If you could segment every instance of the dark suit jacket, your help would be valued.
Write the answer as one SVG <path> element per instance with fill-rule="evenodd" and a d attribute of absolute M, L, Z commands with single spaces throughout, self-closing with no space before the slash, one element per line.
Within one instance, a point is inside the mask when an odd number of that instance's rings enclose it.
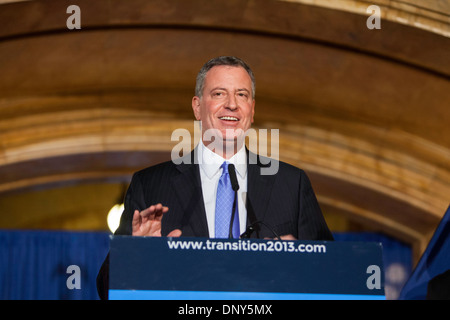
<path fill-rule="evenodd" d="M 427 286 L 427 291 L 426 300 L 450 300 L 450 269 L 436 276 L 430 280 Z"/>
<path fill-rule="evenodd" d="M 247 191 L 247 226 L 257 221 L 262 221 L 262 224 L 255 224 L 255 231 L 251 236 L 256 238 L 274 237 L 273 231 L 279 235 L 291 234 L 299 240 L 334 240 L 327 226 L 308 178 L 304 171 L 288 164 L 279 161 L 278 173 L 271 175 L 261 175 L 260 171 L 268 162 L 268 158 L 254 157 L 258 159 L 256 164 L 248 164 Z M 132 217 L 135 210 L 142 210 L 154 204 L 161 203 L 170 209 L 163 217 L 161 234 L 165 236 L 175 229 L 182 229 L 182 237 L 209 237 L 207 222 L 201 186 L 199 165 L 194 164 L 194 152 L 184 158 L 183 163 L 177 165 L 170 161 L 147 168 L 134 174 L 125 198 L 125 209 L 122 215 L 120 225 L 115 234 L 120 235 L 130 235 Z M 105 298 L 108 286 L 107 269 L 107 260 L 102 267 L 97 282 L 100 297 Z"/>

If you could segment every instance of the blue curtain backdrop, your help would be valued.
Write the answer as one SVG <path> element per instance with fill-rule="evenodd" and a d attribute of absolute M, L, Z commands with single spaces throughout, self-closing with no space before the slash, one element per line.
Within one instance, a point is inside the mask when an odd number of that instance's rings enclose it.
<path fill-rule="evenodd" d="M 96 233 L 33 231 L 0 231 L 0 299 L 50 299 L 98 299 L 95 282 L 98 271 L 108 251 L 109 245 L 108 233 Z M 80 270 L 81 289 L 68 290 L 66 282 L 71 273 L 66 273 L 69 265 L 78 265 Z"/>
<path fill-rule="evenodd" d="M 89 232 L 20 231 L 19 231 L 0 231 L 0 299 L 46 299 L 50 300 L 59 299 L 98 299 L 96 288 L 96 279 L 97 273 L 109 249 L 109 233 Z M 396 299 L 405 281 L 411 272 L 411 248 L 395 240 L 380 234 L 366 233 L 334 233 L 335 241 L 360 241 L 381 242 L 383 246 L 383 256 L 385 272 L 385 285 L 387 298 Z M 66 281 L 73 273 L 67 273 L 67 268 L 73 264 L 80 268 L 81 289 L 68 289 Z"/>

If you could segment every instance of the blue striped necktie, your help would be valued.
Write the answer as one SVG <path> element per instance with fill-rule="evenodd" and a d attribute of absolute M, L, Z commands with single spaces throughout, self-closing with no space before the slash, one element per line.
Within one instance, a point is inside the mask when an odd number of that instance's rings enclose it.
<path fill-rule="evenodd" d="M 235 193 L 232 188 L 230 178 L 228 171 L 228 163 L 224 162 L 221 166 L 222 170 L 222 174 L 219 180 L 217 191 L 216 199 L 215 220 L 215 238 L 228 238 L 229 234 L 229 229 L 232 212 L 233 202 L 235 197 Z M 239 238 L 240 234 L 239 229 L 239 225 L 238 202 L 236 198 L 236 204 L 235 215 L 233 223 L 233 231 L 232 229 L 233 238 Z"/>

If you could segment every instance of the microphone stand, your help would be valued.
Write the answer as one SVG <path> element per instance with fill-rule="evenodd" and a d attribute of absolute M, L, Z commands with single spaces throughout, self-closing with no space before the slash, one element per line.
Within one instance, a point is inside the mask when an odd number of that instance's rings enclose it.
<path fill-rule="evenodd" d="M 237 200 L 238 198 L 237 192 L 239 188 L 239 185 L 237 179 L 235 168 L 233 164 L 228 164 L 228 169 L 230 180 L 230 182 L 234 191 L 234 199 L 232 209 L 232 213 L 230 222 L 229 227 L 229 233 L 228 237 L 229 239 L 233 238 L 233 231 L 232 233 L 233 228 L 234 220 L 236 213 Z"/>
<path fill-rule="evenodd" d="M 233 233 L 232 231 L 234 222 L 235 214 L 236 214 L 237 190 L 234 191 L 235 194 L 233 203 L 232 212 L 230 223 L 229 230 L 229 239 L 233 238 Z"/>

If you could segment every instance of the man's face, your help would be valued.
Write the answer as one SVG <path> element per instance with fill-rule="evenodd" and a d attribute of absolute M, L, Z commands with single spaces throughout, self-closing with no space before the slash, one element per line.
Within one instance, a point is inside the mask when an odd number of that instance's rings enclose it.
<path fill-rule="evenodd" d="M 202 98 L 195 96 L 192 101 L 192 106 L 196 119 L 202 121 L 202 133 L 205 145 L 209 144 L 204 133 L 210 129 L 215 129 L 222 137 L 224 143 L 236 141 L 236 137 L 243 134 L 250 128 L 253 121 L 255 102 L 252 97 L 252 84 L 251 79 L 246 70 L 241 67 L 225 66 L 216 66 L 208 71 L 205 78 Z"/>

